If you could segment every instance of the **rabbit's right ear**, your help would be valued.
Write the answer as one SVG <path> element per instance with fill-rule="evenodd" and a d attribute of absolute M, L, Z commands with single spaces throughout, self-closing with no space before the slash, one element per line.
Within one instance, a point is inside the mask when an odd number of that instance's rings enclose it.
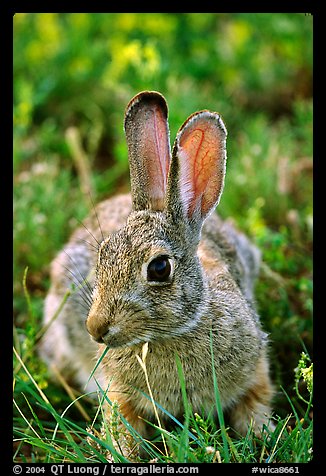
<path fill-rule="evenodd" d="M 164 209 L 164 203 L 166 191 L 168 173 L 171 159 L 168 124 L 167 120 L 168 112 L 166 101 L 160 93 L 152 91 L 144 91 L 135 96 L 129 103 L 126 109 L 125 116 L 124 126 L 128 148 L 130 171 L 132 201 L 134 210 L 143 210 L 148 209 L 160 211 Z"/>
<path fill-rule="evenodd" d="M 214 209 L 218 203 L 223 190 L 226 161 L 226 141 L 227 131 L 219 113 L 203 110 L 191 115 L 180 128 L 174 144 L 168 184 L 167 199 L 167 210 L 173 216 L 175 221 L 180 223 L 184 220 L 190 227 L 190 234 L 194 239 L 199 238 L 200 229 L 205 219 Z"/>

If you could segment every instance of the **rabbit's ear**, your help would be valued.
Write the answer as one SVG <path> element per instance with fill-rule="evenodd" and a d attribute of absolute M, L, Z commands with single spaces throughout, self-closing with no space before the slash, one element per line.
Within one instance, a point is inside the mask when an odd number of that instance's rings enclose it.
<path fill-rule="evenodd" d="M 192 223 L 200 228 L 207 215 L 217 206 L 223 190 L 226 161 L 226 141 L 227 131 L 219 114 L 205 110 L 192 114 L 180 128 L 174 143 L 169 181 L 169 188 L 167 202 L 167 208 L 180 205 L 187 221 Z"/>
<path fill-rule="evenodd" d="M 157 92 L 145 91 L 135 96 L 129 103 L 126 109 L 124 125 L 128 147 L 130 168 L 131 190 L 134 211 L 147 209 L 156 210 L 163 210 L 171 155 L 170 150 L 169 134 L 168 121 L 167 123 L 168 110 L 166 102 L 163 96 Z"/>

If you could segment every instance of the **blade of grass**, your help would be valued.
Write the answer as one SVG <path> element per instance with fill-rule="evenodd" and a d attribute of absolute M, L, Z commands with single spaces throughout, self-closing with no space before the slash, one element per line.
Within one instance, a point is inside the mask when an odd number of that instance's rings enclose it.
<path fill-rule="evenodd" d="M 313 427 L 313 422 L 311 419 L 309 426 L 304 430 L 302 439 L 301 437 L 299 443 L 300 443 L 302 447 L 301 451 L 298 452 L 297 461 L 298 462 L 306 462 L 310 461 L 312 457 L 311 455 L 312 449 Z M 304 461 L 302 461 L 302 455 L 305 454 Z"/>
<path fill-rule="evenodd" d="M 151 454 L 152 450 L 151 446 L 149 444 L 130 424 L 123 415 L 120 412 L 119 417 L 127 429 L 135 439 L 141 441 L 142 446 L 144 447 L 149 454 Z M 95 380 L 95 381 L 98 387 L 100 393 L 103 396 L 104 400 L 108 405 L 112 406 L 112 401 L 108 398 L 107 394 L 109 386 L 106 391 L 104 390 L 103 389 L 96 379 Z M 103 409 L 103 405 L 101 405 L 102 418 L 105 423 L 106 421 L 105 414 L 105 410 Z M 127 459 L 126 462 L 130 462 Z"/>
<path fill-rule="evenodd" d="M 13 455 L 13 462 L 16 462 L 16 459 L 19 454 L 22 447 L 25 442 L 25 438 L 22 437 L 20 441 L 19 438 L 14 438 L 13 441 L 13 443 L 19 442 L 19 443 Z M 30 430 L 28 429 L 26 429 L 26 432 Z M 24 434 L 24 437 L 27 435 L 25 434 Z"/>
<path fill-rule="evenodd" d="M 101 355 L 97 361 L 89 377 L 85 386 L 86 389 L 86 387 L 94 375 L 96 371 L 101 363 L 103 359 L 109 350 L 109 348 L 110 347 L 106 346 L 103 351 Z"/>
<path fill-rule="evenodd" d="M 216 374 L 214 362 L 213 341 L 212 328 L 210 331 L 210 343 L 211 359 L 213 379 L 214 390 L 215 400 L 218 418 L 221 430 L 223 445 L 225 459 L 228 464 L 230 460 L 229 450 L 225 425 L 223 412 L 222 407 Z"/>
<path fill-rule="evenodd" d="M 162 426 L 157 410 L 150 385 L 146 366 L 146 359 L 148 348 L 148 342 L 147 342 L 143 345 L 142 350 L 142 358 L 137 354 L 136 353 L 136 357 L 144 373 L 147 387 L 149 392 L 149 394 L 153 407 L 154 413 L 158 423 L 159 428 L 162 429 Z M 163 432 L 162 433 L 162 439 L 166 456 L 167 458 L 168 456 L 168 450 L 166 444 L 165 438 Z"/>
<path fill-rule="evenodd" d="M 107 451 L 115 451 L 112 446 L 109 445 L 108 442 L 96 437 L 96 436 L 91 433 L 90 433 L 85 429 L 81 427 L 76 423 L 72 421 L 65 418 L 63 418 L 66 423 L 71 429 L 78 431 L 78 434 L 83 435 L 87 438 L 91 439 L 101 446 Z M 107 462 L 107 459 L 98 451 L 92 445 L 91 448 L 91 453 L 94 453 L 100 458 L 101 462 Z M 77 433 L 74 431 L 75 435 Z M 127 460 L 124 462 L 128 462 Z"/>
<path fill-rule="evenodd" d="M 37 384 L 24 363 L 21 358 L 16 351 L 14 347 L 14 352 L 17 358 L 20 362 L 24 370 L 28 376 L 38 392 L 42 399 L 47 405 L 50 412 L 56 420 L 63 432 L 66 438 L 71 445 L 74 449 L 77 455 L 81 458 L 83 458 L 82 451 L 81 453 L 79 446 L 75 442 L 67 430 L 60 416 L 53 407 L 44 393 Z"/>
<path fill-rule="evenodd" d="M 30 430 L 35 434 L 38 439 L 42 439 L 41 438 L 33 427 L 27 419 L 19 407 L 17 403 L 14 398 L 13 402 L 17 410 L 27 425 Z"/>
<path fill-rule="evenodd" d="M 309 414 L 312 406 L 313 396 L 313 391 L 310 395 L 309 401 L 307 407 L 304 417 L 303 417 L 306 422 L 309 418 Z"/>
<path fill-rule="evenodd" d="M 183 463 L 187 461 L 187 455 L 189 447 L 189 426 L 191 410 L 187 395 L 186 388 L 186 384 L 183 370 L 181 361 L 179 355 L 175 354 L 177 368 L 180 385 L 185 415 L 184 423 L 183 428 L 179 442 L 177 457 L 177 462 Z"/>
<path fill-rule="evenodd" d="M 33 316 L 33 310 L 29 293 L 27 287 L 27 280 L 28 266 L 27 266 L 24 271 L 23 280 L 23 289 L 25 298 L 27 303 L 28 311 L 29 316 L 31 320 L 34 319 Z"/>
<path fill-rule="evenodd" d="M 39 341 L 48 330 L 53 323 L 57 318 L 71 293 L 71 291 L 67 290 L 64 295 L 62 300 L 58 308 L 53 315 L 48 323 L 44 325 L 36 335 L 35 338 L 35 345 Z"/>
<path fill-rule="evenodd" d="M 76 404 L 80 402 L 77 401 L 85 396 L 83 395 L 80 396 L 76 398 L 71 402 L 70 403 L 61 414 L 60 416 L 60 420 L 63 420 L 66 414 L 71 407 Z M 59 427 L 59 423 L 57 422 L 56 426 L 53 433 L 53 438 L 51 439 L 55 439 L 56 434 Z"/>
<path fill-rule="evenodd" d="M 285 420 L 283 425 L 282 426 L 281 431 L 280 431 L 273 448 L 271 453 L 266 462 L 268 463 L 272 462 L 273 457 L 275 456 L 278 450 L 276 450 L 277 446 L 284 431 L 291 417 L 291 415 L 289 415 Z"/>
<path fill-rule="evenodd" d="M 65 294 L 58 308 L 47 324 L 41 328 L 35 336 L 33 342 L 34 345 L 25 353 L 23 361 L 26 362 L 30 356 L 34 354 L 36 344 L 40 341 L 44 334 L 45 334 L 56 319 L 61 311 L 64 305 L 71 293 L 69 289 Z M 29 293 L 26 285 L 26 281 L 28 266 L 25 271 L 23 283 L 25 297 L 26 297 L 29 313 L 32 313 L 32 309 L 31 304 Z M 18 365 L 14 370 L 14 375 L 18 372 L 22 365 Z M 18 334 L 14 327 L 14 337 Z M 15 343 L 17 340 L 19 343 L 19 339 L 14 339 Z M 34 325 L 35 327 L 35 322 Z"/>
<path fill-rule="evenodd" d="M 40 430 L 42 437 L 44 438 L 46 437 L 44 428 L 42 423 L 39 419 L 37 415 L 34 411 L 29 401 L 24 393 L 22 393 L 23 396 L 30 410 L 37 425 Z"/>
<path fill-rule="evenodd" d="M 292 409 L 294 415 L 296 419 L 298 425 L 300 429 L 302 429 L 302 425 L 300 419 L 294 406 L 293 403 L 287 393 L 285 389 L 281 386 L 280 387 L 281 389 L 285 395 Z"/>
<path fill-rule="evenodd" d="M 20 356 L 17 352 L 15 348 L 13 348 L 14 353 L 16 357 L 20 363 L 22 367 L 35 387 L 42 398 L 46 403 L 50 405 L 50 403 L 48 399 L 44 393 L 39 387 L 27 368 L 25 364 L 22 360 Z"/>
<path fill-rule="evenodd" d="M 61 429 L 72 450 L 73 450 L 75 454 L 74 457 L 78 462 L 84 462 L 85 459 L 83 453 L 80 448 L 79 444 L 76 443 L 76 442 L 71 435 L 66 425 L 66 423 L 65 419 L 63 419 L 61 415 L 60 415 L 53 409 L 52 415 L 53 415 L 57 422 L 58 427 Z"/>
<path fill-rule="evenodd" d="M 175 417 L 157 402 L 154 400 L 156 407 L 160 410 L 172 420 L 176 425 L 182 429 L 184 428 L 184 425 Z M 189 437 L 197 443 L 198 445 L 203 446 L 202 442 L 191 432 L 188 430 Z M 150 401 L 151 401 L 150 397 L 144 392 L 138 389 L 139 393 L 140 393 L 146 398 Z"/>
<path fill-rule="evenodd" d="M 62 375 L 54 364 L 51 364 L 51 369 L 56 377 L 63 387 L 73 402 L 74 404 L 75 402 L 76 407 L 81 414 L 84 419 L 85 420 L 90 422 L 91 418 L 87 412 L 85 410 L 78 400 L 79 400 L 74 393 L 73 390 L 68 384 Z"/>

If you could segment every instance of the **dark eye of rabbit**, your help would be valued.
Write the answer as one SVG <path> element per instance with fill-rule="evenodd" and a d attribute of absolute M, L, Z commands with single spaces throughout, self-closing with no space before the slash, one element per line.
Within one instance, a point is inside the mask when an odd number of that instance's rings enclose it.
<path fill-rule="evenodd" d="M 162 282 L 167 281 L 170 275 L 171 271 L 171 265 L 169 260 L 167 256 L 159 256 L 150 262 L 147 268 L 147 277 L 148 281 L 153 281 Z"/>

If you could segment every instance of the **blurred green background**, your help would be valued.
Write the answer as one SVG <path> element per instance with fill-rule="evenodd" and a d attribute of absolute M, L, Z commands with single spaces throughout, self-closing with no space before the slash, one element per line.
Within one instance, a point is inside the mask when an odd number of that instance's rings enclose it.
<path fill-rule="evenodd" d="M 260 247 L 265 262 L 257 288 L 257 301 L 264 328 L 270 333 L 270 353 L 276 390 L 275 411 L 282 416 L 292 411 L 279 385 L 295 398 L 293 387 L 294 370 L 301 352 L 306 349 L 312 357 L 312 41 L 313 19 L 308 14 L 224 13 L 121 13 L 95 14 L 73 13 L 19 13 L 14 16 L 14 318 L 17 335 L 23 349 L 30 347 L 41 324 L 43 299 L 49 286 L 49 263 L 77 225 L 94 206 L 85 192 L 76 157 L 86 157 L 91 171 L 89 182 L 94 202 L 130 188 L 126 145 L 122 126 L 125 106 L 134 94 L 144 89 L 159 90 L 168 100 L 172 142 L 179 127 L 192 112 L 206 108 L 221 112 L 228 129 L 228 158 L 226 184 L 218 212 L 224 217 L 231 217 Z M 29 368 L 35 371 L 35 379 L 44 379 L 41 364 L 29 357 Z M 26 266 L 28 270 L 26 285 L 30 296 L 29 306 L 24 292 L 23 277 Z"/>

